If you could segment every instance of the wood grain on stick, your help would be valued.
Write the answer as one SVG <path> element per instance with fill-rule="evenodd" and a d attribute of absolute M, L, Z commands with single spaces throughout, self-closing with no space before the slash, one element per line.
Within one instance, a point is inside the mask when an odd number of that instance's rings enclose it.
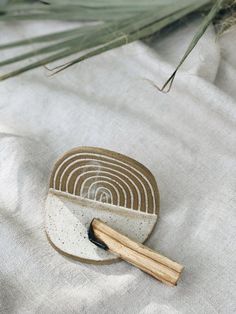
<path fill-rule="evenodd" d="M 107 245 L 110 251 L 116 254 L 124 260 L 146 272 L 161 281 L 172 286 L 177 284 L 177 282 L 183 269 L 183 266 L 156 252 L 141 244 L 134 241 L 110 227 L 105 223 L 97 219 L 93 219 L 92 224 L 93 230 L 96 237 Z"/>

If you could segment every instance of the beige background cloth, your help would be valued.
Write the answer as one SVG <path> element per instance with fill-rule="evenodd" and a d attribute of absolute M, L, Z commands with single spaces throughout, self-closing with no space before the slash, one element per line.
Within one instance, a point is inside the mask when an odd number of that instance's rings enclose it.
<path fill-rule="evenodd" d="M 184 25 L 164 39 L 157 38 L 150 47 L 140 41 L 93 58 L 53 77 L 48 76 L 49 72 L 43 67 L 13 79 L 0 83 L 0 295 L 0 313 L 7 313 L 148 313 L 236 313 L 235 281 L 236 261 L 235 242 L 236 134 L 235 130 L 236 110 L 236 56 L 235 51 L 236 29 L 232 29 L 217 41 L 212 26 L 206 33 L 180 71 L 169 94 L 161 94 L 145 79 L 150 79 L 160 86 L 173 70 L 195 31 L 198 21 Z M 78 145 L 99 146 L 126 154 L 140 161 L 152 171 L 158 182 L 161 198 L 161 216 L 147 245 L 186 266 L 181 280 L 176 288 L 170 288 L 124 262 L 107 266 L 98 266 L 83 264 L 63 257 L 52 248 L 45 237 L 43 224 L 44 202 L 46 197 L 50 172 L 54 162 L 64 152 Z M 2 24 L 0 41 L 5 42 L 17 37 L 25 38 L 31 33 L 35 34 L 62 28 L 63 23 L 45 23 L 28 23 Z M 7 57 L 7 52 L 1 50 L 1 58 Z"/>

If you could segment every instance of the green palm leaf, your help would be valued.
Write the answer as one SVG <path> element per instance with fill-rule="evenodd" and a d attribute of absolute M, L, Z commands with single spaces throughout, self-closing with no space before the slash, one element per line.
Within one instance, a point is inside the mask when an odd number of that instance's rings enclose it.
<path fill-rule="evenodd" d="M 145 1 L 137 0 L 73 0 L 48 0 L 48 5 L 39 1 L 35 2 L 19 0 L 8 1 L 6 5 L 0 5 L 0 22 L 16 20 L 51 19 L 78 21 L 92 21 L 92 24 L 68 30 L 30 38 L 28 39 L 0 45 L 0 49 L 8 49 L 33 44 L 44 44 L 44 46 L 16 56 L 0 61 L 0 67 L 30 59 L 36 55 L 39 59 L 24 66 L 19 66 L 14 70 L 0 76 L 0 80 L 4 80 L 40 66 L 56 61 L 77 53 L 81 54 L 65 64 L 55 68 L 53 74 L 66 69 L 79 62 L 104 52 L 137 40 L 145 38 L 155 33 L 188 15 L 190 13 L 202 10 L 209 12 L 203 20 L 201 25 L 184 55 L 181 59 L 174 72 L 161 89 L 156 86 L 159 90 L 168 91 L 172 84 L 175 76 L 178 70 L 221 8 L 225 1 L 221 0 L 214 1 L 206 0 L 194 1 L 196 0 L 173 1 L 149 0 Z"/>

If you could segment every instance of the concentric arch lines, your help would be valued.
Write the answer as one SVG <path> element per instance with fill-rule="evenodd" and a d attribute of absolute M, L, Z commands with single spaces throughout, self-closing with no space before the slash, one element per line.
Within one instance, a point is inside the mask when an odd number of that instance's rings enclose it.
<path fill-rule="evenodd" d="M 129 186 L 122 178 L 124 176 L 126 180 L 130 181 L 131 185 L 133 185 L 136 190 L 137 191 L 139 204 L 140 204 L 138 209 L 140 210 L 141 202 L 141 197 L 139 191 L 131 177 L 125 174 L 122 174 L 121 171 L 116 170 L 112 168 L 111 167 L 112 163 L 110 162 L 106 162 L 100 161 L 100 165 L 99 168 L 96 164 L 97 169 L 95 170 L 100 173 L 103 172 L 103 169 L 108 170 L 110 175 L 114 172 L 120 174 L 120 179 L 117 175 L 116 177 L 125 183 L 130 191 L 131 199 L 132 199 L 131 204 L 132 202 L 131 208 L 133 208 L 133 196 L 131 190 Z M 85 168 L 96 167 L 92 164 L 90 164 L 83 166 L 77 167 L 75 168 L 75 165 L 79 162 L 77 161 L 78 160 L 74 161 L 68 166 L 64 169 L 61 175 L 59 189 L 61 190 L 62 186 L 63 178 L 66 174 L 67 171 L 69 173 L 68 178 L 66 182 L 66 192 L 68 192 L 68 188 L 70 180 L 74 173 L 81 170 Z M 140 183 L 142 187 L 143 191 L 145 195 L 146 202 L 145 206 L 148 207 L 148 203 L 147 192 L 143 184 L 137 176 L 137 175 L 133 174 L 133 175 Z M 80 179 L 83 174 L 88 172 L 90 172 L 85 170 L 82 174 L 79 175 L 75 181 L 73 192 L 76 196 L 76 190 Z M 85 161 L 90 163 L 95 160 L 91 159 L 81 159 L 80 162 L 84 162 Z M 109 167 L 103 166 L 103 164 L 107 164 L 110 165 Z M 74 167 L 74 168 L 71 172 L 69 168 L 72 168 Z M 132 172 L 128 171 L 131 176 Z M 122 168 L 123 167 L 117 166 L 118 168 Z"/>
<path fill-rule="evenodd" d="M 131 203 L 131 209 L 133 206 L 133 196 L 132 191 L 129 184 L 121 177 L 115 174 L 115 175 L 110 171 L 111 172 L 108 171 L 100 170 L 99 174 L 99 178 L 101 175 L 106 174 L 108 178 L 113 178 L 117 181 L 113 180 L 113 181 L 120 186 L 122 190 L 125 195 L 125 200 L 127 205 L 127 199 L 130 199 Z M 93 175 L 91 174 L 97 173 L 97 177 L 98 176 L 97 172 L 93 170 L 89 170 L 86 172 L 84 171 L 80 174 L 77 177 L 74 184 L 73 194 L 76 195 L 84 195 L 82 189 L 82 184 L 80 188 L 81 189 L 78 189 L 79 183 L 82 178 L 81 177 L 86 175 L 89 174 Z M 141 199 L 140 193 L 134 183 L 129 177 L 125 176 L 125 178 L 129 181 L 130 181 L 131 186 L 132 184 L 136 190 L 137 191 L 139 200 Z M 66 192 L 68 192 L 69 186 L 69 181 L 71 177 L 71 176 L 67 178 L 66 185 Z M 104 167 L 101 169 L 110 170 L 110 168 L 106 167 Z M 74 172 L 78 170 L 79 168 L 75 168 Z M 89 168 L 92 166 L 90 165 L 87 167 Z M 125 190 L 125 185 L 128 188 L 126 189 Z M 129 193 L 127 193 L 127 189 L 129 190 Z M 122 184 L 119 183 L 120 180 Z"/>
<path fill-rule="evenodd" d="M 88 194 L 88 198 L 93 198 L 95 200 L 96 200 L 96 198 L 95 196 L 93 197 L 94 193 L 93 191 L 95 191 L 95 195 L 96 195 L 97 190 L 98 189 L 93 187 L 96 186 L 100 184 L 101 184 L 105 185 L 103 184 L 107 183 L 109 187 L 110 184 L 111 189 L 114 189 L 116 193 L 115 195 L 116 197 L 116 202 L 114 202 L 113 197 L 114 194 L 111 193 L 112 195 L 113 204 L 115 205 L 120 204 L 120 195 L 118 190 L 115 186 L 108 182 L 101 180 L 97 181 L 96 181 L 92 183 L 89 187 L 87 194 Z"/>
<path fill-rule="evenodd" d="M 105 183 L 106 182 L 111 184 L 118 194 L 119 198 L 120 198 L 121 193 L 120 193 L 115 185 L 118 185 L 122 191 L 124 201 L 124 205 L 122 206 L 126 207 L 127 203 L 127 195 L 125 190 L 123 186 L 115 180 L 110 178 L 108 172 L 102 172 L 102 174 L 107 173 L 108 175 L 109 176 L 99 175 L 99 179 L 104 179 L 102 182 Z M 93 179 L 97 179 L 97 175 L 93 175 L 95 176 L 91 176 L 84 180 L 81 186 L 79 195 L 83 196 L 86 195 L 86 185 L 87 181 Z M 87 190 L 88 199 L 89 197 L 90 199 L 89 194 L 90 196 L 89 192 L 91 192 L 91 185 L 92 187 L 95 183 L 96 184 L 100 183 L 101 181 L 94 180 L 94 181 L 89 187 Z M 130 189 L 131 200 L 131 204 L 133 204 L 133 197 L 132 192 Z M 127 184 L 128 188 L 130 187 Z M 81 177 L 83 175 L 82 173 Z M 123 183 L 126 184 L 126 182 Z M 76 195 L 75 192 L 74 195 Z M 89 171 L 88 172 L 89 174 Z M 120 202 L 117 205 L 119 204 Z"/>
<path fill-rule="evenodd" d="M 151 214 L 157 214 L 159 207 L 159 198 L 158 189 L 154 178 L 148 169 L 136 161 L 126 156 L 100 148 L 92 147 L 79 147 L 67 153 L 59 159 L 54 168 L 50 181 L 50 188 L 97 201 L 104 202 Z"/>
<path fill-rule="evenodd" d="M 112 194 L 110 190 L 104 187 L 98 187 L 95 193 L 95 197 L 94 198 L 95 200 L 99 200 L 101 203 L 103 199 L 105 196 L 105 203 L 108 203 L 113 204 L 113 199 Z M 100 197 L 99 195 L 100 192 Z"/>

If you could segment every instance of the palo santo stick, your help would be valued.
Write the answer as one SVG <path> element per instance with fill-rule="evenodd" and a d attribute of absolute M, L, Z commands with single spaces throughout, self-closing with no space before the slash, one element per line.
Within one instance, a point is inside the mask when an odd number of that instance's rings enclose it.
<path fill-rule="evenodd" d="M 110 251 L 119 255 L 121 258 L 135 266 L 148 273 L 157 279 L 163 282 L 167 283 L 171 285 L 175 285 L 179 277 L 179 273 L 175 272 L 175 271 L 168 268 L 139 253 L 134 251 L 128 247 L 125 246 L 119 242 L 102 232 L 98 230 L 94 231 L 95 236 L 104 242 L 108 245 Z"/>
<path fill-rule="evenodd" d="M 143 245 L 132 240 L 116 231 L 100 220 L 94 219 L 92 222 L 93 231 L 95 236 L 106 244 L 111 252 L 118 254 L 121 258 L 144 271 L 148 273 L 157 279 L 165 283 L 172 285 L 176 285 L 181 273 L 184 267 L 159 254 Z"/>
<path fill-rule="evenodd" d="M 175 262 L 164 256 L 152 250 L 146 246 L 140 243 L 138 243 L 134 241 L 122 234 L 113 229 L 106 224 L 100 220 L 96 219 L 94 219 L 92 224 L 93 228 L 97 229 L 110 236 L 117 240 L 124 245 L 154 260 L 176 271 L 177 272 L 181 273 L 184 267 L 176 262 Z"/>

